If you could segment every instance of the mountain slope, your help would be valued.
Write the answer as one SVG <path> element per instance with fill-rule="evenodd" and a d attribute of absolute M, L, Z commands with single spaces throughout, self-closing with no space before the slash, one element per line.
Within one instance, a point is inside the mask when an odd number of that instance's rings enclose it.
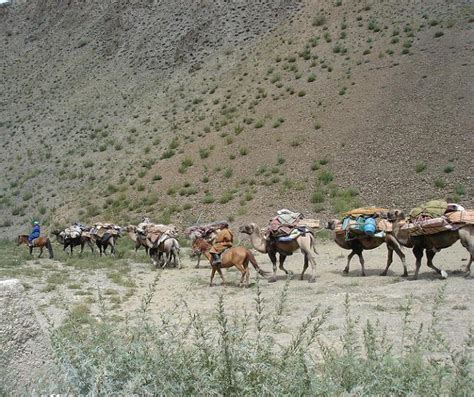
<path fill-rule="evenodd" d="M 0 25 L 2 45 L 1 68 L 5 77 L 0 102 L 2 169 L 1 194 L 2 234 L 20 230 L 31 217 L 40 217 L 43 222 L 61 224 L 75 220 L 108 219 L 120 222 L 135 221 L 146 214 L 158 220 L 182 223 L 223 218 L 265 221 L 277 208 L 288 207 L 325 217 L 359 203 L 407 207 L 432 197 L 446 197 L 472 207 L 472 67 L 472 7 L 463 3 L 407 1 L 396 5 L 344 2 L 283 1 L 239 2 L 150 2 L 137 0 L 133 2 L 76 2 L 36 1 L 3 9 Z"/>

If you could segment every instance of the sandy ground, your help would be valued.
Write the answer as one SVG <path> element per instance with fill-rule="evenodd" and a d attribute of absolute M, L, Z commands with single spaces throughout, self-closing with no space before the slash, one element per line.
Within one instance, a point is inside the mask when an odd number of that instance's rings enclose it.
<path fill-rule="evenodd" d="M 408 298 L 412 296 L 414 321 L 429 323 L 437 290 L 446 283 L 446 298 L 441 310 L 441 326 L 453 347 L 461 344 L 474 322 L 474 309 L 469 299 L 474 291 L 473 278 L 464 278 L 468 255 L 467 251 L 458 243 L 435 256 L 435 264 L 447 271 L 450 277 L 444 281 L 423 263 L 418 281 L 411 280 L 414 270 L 414 258 L 410 251 L 405 250 L 410 277 L 406 279 L 401 277 L 402 267 L 400 260 L 396 258 L 387 277 L 378 276 L 386 265 L 386 251 L 384 247 L 365 253 L 367 277 L 361 277 L 358 260 L 354 258 L 348 275 L 342 275 L 348 253 L 330 242 L 318 244 L 317 282 L 313 284 L 307 282 L 309 275 L 305 275 L 305 281 L 299 281 L 303 260 L 301 253 L 288 258 L 287 269 L 295 273 L 290 282 L 287 301 L 283 317 L 284 326 L 279 337 L 283 340 L 288 339 L 308 313 L 317 305 L 333 309 L 323 330 L 323 337 L 337 342 L 344 329 L 344 295 L 349 294 L 353 315 L 359 317 L 361 327 L 368 320 L 379 321 L 392 341 L 400 340 L 402 317 L 401 305 L 406 304 Z M 199 269 L 194 269 L 195 259 L 190 259 L 185 249 L 182 269 L 171 268 L 160 271 L 155 270 L 141 253 L 127 260 L 128 272 L 127 279 L 133 281 L 135 286 L 115 284 L 108 275 L 114 268 L 91 270 L 66 266 L 62 262 L 45 259 L 29 261 L 25 265 L 46 270 L 41 277 L 27 276 L 18 277 L 27 285 L 27 294 L 38 309 L 43 325 L 47 325 L 47 317 L 57 325 L 65 316 L 66 308 L 86 302 L 93 313 L 97 312 L 97 292 L 99 287 L 104 295 L 106 305 L 119 320 L 136 312 L 144 295 L 157 273 L 161 273 L 154 298 L 151 304 L 151 316 L 157 316 L 164 310 L 179 310 L 184 300 L 192 312 L 199 312 L 205 318 L 212 322 L 219 294 L 223 294 L 228 313 L 245 312 L 253 314 L 255 305 L 256 273 L 252 268 L 250 289 L 238 287 L 239 273 L 235 270 L 224 270 L 228 283 L 227 287 L 222 286 L 218 275 L 215 280 L 217 286 L 209 287 L 210 267 L 204 258 Z M 260 283 L 267 311 L 271 315 L 285 282 L 286 276 L 279 271 L 278 282 L 270 283 L 263 279 Z M 51 291 L 45 291 L 45 280 L 50 272 L 68 273 L 68 281 Z M 265 271 L 271 271 L 271 263 L 266 255 L 259 254 L 255 257 Z M 76 282 L 81 288 L 71 289 L 71 282 Z M 91 256 L 91 261 L 102 260 Z"/>

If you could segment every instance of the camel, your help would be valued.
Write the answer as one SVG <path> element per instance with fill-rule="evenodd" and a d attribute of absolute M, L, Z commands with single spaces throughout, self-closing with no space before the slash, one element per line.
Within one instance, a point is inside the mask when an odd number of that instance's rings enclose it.
<path fill-rule="evenodd" d="M 181 269 L 181 264 L 179 255 L 180 251 L 180 246 L 178 240 L 172 237 L 169 237 L 157 247 L 150 248 L 150 256 L 152 260 L 154 265 L 157 266 L 162 261 L 162 257 L 164 254 L 165 258 L 161 267 L 163 269 L 173 261 L 174 265 Z"/>
<path fill-rule="evenodd" d="M 471 277 L 471 266 L 474 256 L 474 224 L 467 224 L 462 226 L 456 230 L 448 230 L 429 235 L 411 236 L 407 236 L 401 228 L 402 223 L 406 218 L 404 213 L 398 209 L 389 213 L 389 218 L 392 222 L 394 235 L 400 237 L 401 244 L 413 249 L 413 253 L 416 259 L 416 268 L 414 278 L 416 280 L 418 276 L 424 251 L 426 251 L 427 261 L 427 265 L 441 275 L 442 278 L 447 278 L 447 273 L 437 267 L 433 264 L 433 259 L 436 253 L 442 249 L 447 248 L 454 244 L 459 239 L 462 245 L 466 248 L 470 254 L 470 259 L 467 266 L 465 277 Z"/>
<path fill-rule="evenodd" d="M 69 255 L 73 255 L 73 247 L 81 245 L 81 249 L 80 253 L 82 254 L 86 243 L 90 248 L 92 253 L 94 253 L 94 248 L 91 237 L 82 235 L 78 237 L 74 238 L 65 238 L 59 234 L 62 233 L 58 230 L 54 230 L 51 234 L 55 235 L 57 240 L 59 244 L 63 245 L 63 251 L 66 251 L 67 247 L 70 247 L 70 251 Z"/>
<path fill-rule="evenodd" d="M 266 239 L 258 225 L 253 223 L 239 227 L 239 232 L 249 235 L 253 246 L 256 250 L 262 253 L 267 253 L 273 265 L 273 274 L 268 282 L 276 282 L 276 268 L 277 252 L 279 255 L 279 268 L 288 275 L 292 275 L 292 272 L 286 270 L 284 266 L 284 262 L 287 256 L 292 255 L 296 250 L 300 249 L 304 256 L 304 264 L 300 279 L 303 280 L 304 273 L 308 267 L 308 263 L 311 263 L 312 272 L 308 283 L 315 283 L 316 260 L 314 254 L 317 254 L 315 247 L 315 241 L 314 237 L 311 233 L 307 233 L 298 237 L 294 240 L 282 242 L 269 240 Z"/>
<path fill-rule="evenodd" d="M 403 265 L 404 271 L 402 275 L 404 277 L 408 277 L 405 254 L 403 252 L 398 241 L 392 233 L 385 233 L 385 237 L 379 237 L 362 235 L 358 238 L 347 240 L 345 234 L 346 233 L 336 233 L 334 230 L 336 224 L 339 220 L 331 220 L 326 225 L 326 229 L 332 230 L 332 236 L 337 245 L 344 249 L 351 251 L 347 258 L 347 264 L 343 271 L 344 274 L 348 274 L 351 260 L 354 255 L 358 255 L 361 266 L 361 275 L 366 277 L 365 268 L 365 261 L 362 252 L 365 250 L 371 250 L 376 248 L 385 243 L 388 251 L 387 262 L 385 269 L 380 275 L 382 276 L 386 276 L 389 268 L 393 261 L 393 252 L 395 251 L 399 257 Z"/>
<path fill-rule="evenodd" d="M 30 255 L 32 255 L 33 251 L 33 248 L 37 247 L 40 248 L 40 252 L 38 256 L 40 259 L 43 253 L 43 249 L 45 246 L 48 250 L 50 259 L 53 259 L 53 252 L 51 243 L 49 238 L 42 236 L 38 237 L 37 239 L 33 240 L 33 246 L 29 246 L 28 235 L 19 235 L 16 240 L 17 246 L 24 244 L 28 246 Z"/>
<path fill-rule="evenodd" d="M 130 225 L 126 227 L 127 234 L 134 243 L 135 241 L 135 252 L 137 252 L 140 247 L 144 247 L 145 250 L 147 255 L 149 254 L 149 248 L 146 241 L 146 236 L 143 235 L 137 232 L 137 227 L 132 225 Z"/>
<path fill-rule="evenodd" d="M 204 254 L 210 262 L 212 270 L 211 269 L 210 286 L 213 287 L 213 279 L 217 270 L 222 280 L 223 285 L 227 284 L 222 273 L 222 268 L 228 268 L 235 266 L 241 273 L 241 278 L 239 284 L 239 286 L 249 287 L 249 283 L 250 271 L 248 265 L 249 261 L 258 273 L 263 276 L 267 275 L 258 265 L 254 256 L 250 251 L 243 247 L 232 247 L 224 251 L 221 255 L 221 264 L 217 266 L 213 266 L 213 260 L 212 256 L 209 252 L 212 246 L 209 242 L 202 238 L 198 238 L 193 241 L 192 248 L 192 252 L 195 254 Z"/>

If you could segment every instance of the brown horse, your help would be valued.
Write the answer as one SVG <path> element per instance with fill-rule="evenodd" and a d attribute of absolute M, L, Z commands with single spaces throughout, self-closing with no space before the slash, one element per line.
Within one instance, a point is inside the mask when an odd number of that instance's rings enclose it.
<path fill-rule="evenodd" d="M 209 261 L 212 269 L 210 280 L 210 286 L 213 286 L 213 279 L 216 271 L 218 272 L 224 285 L 226 284 L 221 268 L 228 268 L 235 266 L 241 273 L 241 278 L 239 284 L 241 287 L 244 283 L 245 278 L 245 286 L 249 287 L 249 281 L 250 271 L 248 265 L 249 261 L 253 265 L 255 269 L 260 275 L 264 276 L 267 274 L 262 270 L 260 269 L 253 254 L 250 251 L 243 247 L 233 247 L 228 249 L 221 254 L 221 263 L 218 267 L 213 265 L 212 255 L 209 252 L 212 246 L 209 242 L 202 238 L 196 238 L 192 245 L 192 252 L 195 254 L 204 254 Z"/>
<path fill-rule="evenodd" d="M 29 241 L 28 240 L 28 235 L 19 235 L 16 240 L 17 246 L 24 244 L 28 246 L 30 247 L 29 248 L 29 252 L 31 256 L 33 252 L 33 248 L 40 248 L 40 253 L 38 257 L 39 259 L 42 255 L 43 253 L 43 249 L 45 246 L 48 250 L 50 259 L 53 259 L 53 252 L 51 243 L 49 238 L 42 236 L 38 237 L 37 239 L 33 240 L 33 246 L 29 246 Z"/>

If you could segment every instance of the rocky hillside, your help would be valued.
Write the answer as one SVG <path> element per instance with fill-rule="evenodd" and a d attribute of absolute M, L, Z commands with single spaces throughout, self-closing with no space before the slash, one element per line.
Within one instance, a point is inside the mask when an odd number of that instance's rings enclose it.
<path fill-rule="evenodd" d="M 280 0 L 242 1 L 166 1 L 32 0 L 0 8 L 0 65 L 2 77 L 0 96 L 0 159 L 3 175 L 0 181 L 1 236 L 27 230 L 29 219 L 38 218 L 45 224 L 62 224 L 78 220 L 88 223 L 96 219 L 136 223 L 144 214 L 158 221 L 186 224 L 219 218 L 266 221 L 278 208 L 287 207 L 324 218 L 359 204 L 406 207 L 436 196 L 473 206 L 473 97 L 472 46 L 473 8 L 468 2 L 406 0 L 402 2 Z"/>

